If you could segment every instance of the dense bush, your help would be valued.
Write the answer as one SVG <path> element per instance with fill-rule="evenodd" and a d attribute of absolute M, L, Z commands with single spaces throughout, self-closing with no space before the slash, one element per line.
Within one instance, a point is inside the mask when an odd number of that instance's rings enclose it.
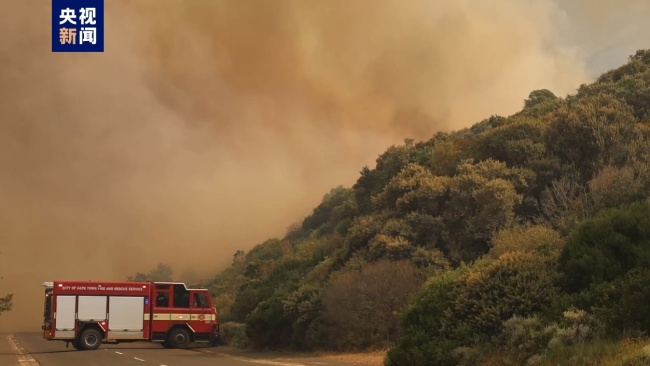
<path fill-rule="evenodd" d="M 399 315 L 402 309 L 418 289 L 421 283 L 421 277 L 419 271 L 410 262 L 404 261 L 395 262 L 385 260 L 369 264 L 359 271 L 348 270 L 340 273 L 333 277 L 323 296 L 323 304 L 324 308 L 323 319 L 329 339 L 329 344 L 338 349 L 353 349 L 388 346 L 396 340 L 400 332 Z"/>
<path fill-rule="evenodd" d="M 650 269 L 640 267 L 631 270 L 625 274 L 611 281 L 596 284 L 578 295 L 576 304 L 584 308 L 589 308 L 600 320 L 606 324 L 611 333 L 616 332 L 620 334 L 635 332 L 639 334 L 650 332 L 650 287 Z"/>
<path fill-rule="evenodd" d="M 535 316 L 529 317 L 523 317 L 515 316 L 505 322 L 500 337 L 500 346 L 520 359 L 526 360 L 525 365 L 534 365 L 543 363 L 550 356 L 593 341 L 599 339 L 605 335 L 605 328 L 601 322 L 591 314 L 581 310 L 570 310 L 564 312 L 562 318 L 555 322 L 546 323 Z"/>
<path fill-rule="evenodd" d="M 251 346 L 258 349 L 267 348 L 279 348 L 289 346 L 291 342 L 291 335 L 292 327 L 291 320 L 284 311 L 282 299 L 277 296 L 268 299 L 260 303 L 246 319 L 246 336 L 249 338 Z"/>
<path fill-rule="evenodd" d="M 504 322 L 514 316 L 527 316 L 542 313 L 550 308 L 552 299 L 557 296 L 559 290 L 556 284 L 558 277 L 553 258 L 522 252 L 511 252 L 503 255 L 495 260 L 486 260 L 469 267 L 465 267 L 433 278 L 406 314 L 404 335 L 398 344 L 389 354 L 389 365 L 427 365 L 456 364 L 452 351 L 460 347 L 473 346 L 490 340 L 501 333 Z"/>
<path fill-rule="evenodd" d="M 593 177 L 599 170 L 608 165 L 619 166 L 627 162 L 634 152 L 631 143 L 640 137 L 636 128 L 636 121 L 631 107 L 611 94 L 602 93 L 573 100 L 568 106 L 557 111 L 550 126 L 549 132 L 546 136 L 548 150 L 563 161 L 575 163 L 581 175 L 581 183 L 585 182 Z"/>
<path fill-rule="evenodd" d="M 539 255 L 552 256 L 559 254 L 565 243 L 564 238 L 556 231 L 547 226 L 539 225 L 525 227 L 518 227 L 499 231 L 491 238 L 492 246 L 488 255 L 495 259 L 506 253 L 520 251 L 534 253 Z"/>
<path fill-rule="evenodd" d="M 309 349 L 321 347 L 327 343 L 322 328 L 322 314 L 323 310 L 322 299 L 322 288 L 317 285 L 304 285 L 293 292 L 283 301 L 284 311 L 286 315 L 292 322 L 292 331 L 291 346 L 295 348 L 304 349 Z"/>
<path fill-rule="evenodd" d="M 239 348 L 245 348 L 249 346 L 249 340 L 246 334 L 246 325 L 241 323 L 229 322 L 225 322 L 220 324 L 220 336 L 223 343 L 227 345 Z"/>
<path fill-rule="evenodd" d="M 515 315 L 524 316 L 540 313 L 548 309 L 551 305 L 551 301 L 559 292 L 557 286 L 558 276 L 553 258 L 539 256 L 532 253 L 516 252 L 505 254 L 488 265 L 472 270 L 466 280 L 462 291 L 453 299 L 453 310 L 456 321 L 464 323 L 475 334 L 484 334 L 489 337 L 499 333 L 503 322 Z"/>
<path fill-rule="evenodd" d="M 613 280 L 630 270 L 637 267 L 650 268 L 650 201 L 634 203 L 627 208 L 607 210 L 597 217 L 586 221 L 574 232 L 570 236 L 567 244 L 559 260 L 560 265 L 566 276 L 568 290 L 579 291 L 587 288 L 591 285 Z"/>
<path fill-rule="evenodd" d="M 424 285 L 424 289 L 417 296 L 413 304 L 407 309 L 403 320 L 404 328 L 402 337 L 398 340 L 397 345 L 387 353 L 386 366 L 419 365 L 425 366 L 430 365 L 451 366 L 456 364 L 455 359 L 451 353 L 454 349 L 463 346 L 463 336 L 459 337 L 459 325 L 450 319 L 453 315 L 452 303 L 455 297 L 462 289 L 464 278 L 469 271 L 469 267 L 463 266 L 458 269 L 433 277 Z"/>
<path fill-rule="evenodd" d="M 529 162 L 543 157 L 546 150 L 544 143 L 544 136 L 548 126 L 537 119 L 519 117 L 508 121 L 500 126 L 487 131 L 480 136 L 480 142 L 477 149 L 480 157 L 489 158 L 504 162 L 509 166 L 521 166 L 525 165 Z"/>

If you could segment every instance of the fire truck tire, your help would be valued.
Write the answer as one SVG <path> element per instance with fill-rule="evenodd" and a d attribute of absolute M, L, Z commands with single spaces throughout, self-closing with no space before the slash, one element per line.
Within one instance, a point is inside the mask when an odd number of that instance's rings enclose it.
<path fill-rule="evenodd" d="M 101 344 L 102 336 L 100 332 L 96 329 L 92 328 L 86 328 L 81 334 L 78 341 L 80 348 L 87 350 L 94 350 L 98 348 Z"/>
<path fill-rule="evenodd" d="M 186 329 L 182 328 L 174 328 L 169 334 L 167 343 L 174 348 L 187 348 L 190 341 L 190 334 Z"/>
<path fill-rule="evenodd" d="M 71 343 L 74 349 L 75 348 L 77 350 L 83 350 L 83 349 L 80 345 L 79 341 L 77 340 L 73 340 Z"/>

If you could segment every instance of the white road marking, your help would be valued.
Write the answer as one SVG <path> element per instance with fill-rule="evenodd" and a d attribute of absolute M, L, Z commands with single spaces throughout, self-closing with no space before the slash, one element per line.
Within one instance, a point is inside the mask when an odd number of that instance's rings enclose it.
<path fill-rule="evenodd" d="M 35 366 L 39 366 L 38 362 L 28 353 L 24 350 L 22 346 L 11 336 L 7 336 L 7 339 L 11 346 L 17 358 L 20 365 Z"/>
<path fill-rule="evenodd" d="M 116 351 L 114 352 L 117 354 L 123 355 L 123 353 Z"/>
<path fill-rule="evenodd" d="M 136 357 L 134 357 L 134 359 L 139 361 L 143 362 L 146 360 Z"/>

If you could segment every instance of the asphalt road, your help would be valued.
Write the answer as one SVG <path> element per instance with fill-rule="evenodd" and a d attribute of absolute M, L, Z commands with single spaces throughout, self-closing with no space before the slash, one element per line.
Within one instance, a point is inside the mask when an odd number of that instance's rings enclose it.
<path fill-rule="evenodd" d="M 94 351 L 77 351 L 71 346 L 67 349 L 64 342 L 42 340 L 40 333 L 18 333 L 16 334 L 0 334 L 0 365 L 5 366 L 125 366 L 245 366 L 262 365 L 285 366 L 354 366 L 355 363 L 340 361 L 318 357 L 311 357 L 288 354 L 256 354 L 243 352 L 227 347 L 199 347 L 186 350 L 166 349 L 157 344 L 143 342 L 114 345 L 107 344 Z"/>

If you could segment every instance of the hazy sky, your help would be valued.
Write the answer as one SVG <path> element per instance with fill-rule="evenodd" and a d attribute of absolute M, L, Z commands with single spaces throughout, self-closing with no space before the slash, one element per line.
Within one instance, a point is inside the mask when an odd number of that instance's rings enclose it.
<path fill-rule="evenodd" d="M 604 71 L 624 63 L 636 49 L 648 47 L 650 1 L 471 0 L 449 1 L 341 0 L 314 1 L 170 0 L 107 0 L 105 54 L 51 54 L 49 2 L 25 0 L 6 3 L 0 22 L 0 87 L 0 275 L 0 292 L 15 291 L 17 311 L 0 319 L 0 325 L 16 325 L 23 317 L 38 320 L 40 313 L 40 282 L 59 278 L 120 279 L 137 271 L 147 271 L 160 261 L 169 262 L 178 274 L 190 269 L 201 277 L 211 276 L 230 262 L 235 249 L 247 249 L 271 236 L 281 236 L 290 223 L 308 214 L 330 187 L 353 184 L 362 166 L 371 164 L 390 145 L 409 137 L 425 139 L 437 131 L 466 127 L 493 114 L 507 115 L 519 110 L 530 91 L 546 87 L 562 97 Z"/>

